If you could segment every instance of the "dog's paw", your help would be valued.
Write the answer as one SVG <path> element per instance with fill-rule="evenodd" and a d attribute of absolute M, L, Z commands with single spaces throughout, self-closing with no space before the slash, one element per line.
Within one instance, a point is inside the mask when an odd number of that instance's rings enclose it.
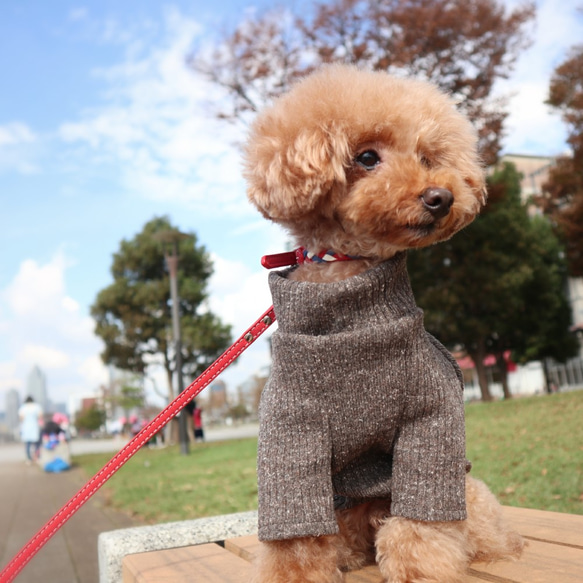
<path fill-rule="evenodd" d="M 344 577 L 337 564 L 337 551 L 333 536 L 323 536 L 321 537 L 308 537 L 263 543 L 254 565 L 254 572 L 251 583 L 344 583 Z"/>
<path fill-rule="evenodd" d="M 512 530 L 504 518 L 502 508 L 495 497 L 484 483 L 468 476 L 466 480 L 466 493 L 468 516 L 467 525 L 467 539 L 472 561 L 492 562 L 497 560 L 518 559 L 521 555 L 526 542 L 516 531 Z"/>
<path fill-rule="evenodd" d="M 459 523 L 433 523 L 414 521 L 398 517 L 390 517 L 379 529 L 376 542 L 378 566 L 384 578 L 391 583 L 462 583 L 465 579 L 469 562 L 465 546 L 463 529 Z"/>

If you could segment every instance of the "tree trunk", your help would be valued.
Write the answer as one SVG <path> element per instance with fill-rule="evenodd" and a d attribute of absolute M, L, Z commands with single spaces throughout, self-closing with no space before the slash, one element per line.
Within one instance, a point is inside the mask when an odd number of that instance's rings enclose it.
<path fill-rule="evenodd" d="M 173 376 L 172 371 L 168 365 L 165 367 L 167 376 L 168 396 L 168 403 L 171 403 L 174 399 L 174 392 L 172 382 L 172 378 Z"/>
<path fill-rule="evenodd" d="M 469 354 L 473 361 L 477 373 L 482 399 L 483 401 L 488 402 L 493 400 L 489 390 L 488 382 L 486 372 L 486 368 L 483 361 L 486 355 L 484 341 L 480 339 L 476 348 L 475 351 L 469 351 Z"/>
<path fill-rule="evenodd" d="M 545 391 L 547 394 L 551 394 L 553 392 L 551 386 L 549 375 L 548 359 L 543 357 L 542 361 L 544 378 L 545 386 Z"/>
<path fill-rule="evenodd" d="M 502 387 L 503 389 L 504 399 L 511 399 L 512 395 L 509 388 L 508 381 L 508 369 L 506 360 L 503 353 L 496 353 L 496 361 L 498 369 L 500 374 Z"/>

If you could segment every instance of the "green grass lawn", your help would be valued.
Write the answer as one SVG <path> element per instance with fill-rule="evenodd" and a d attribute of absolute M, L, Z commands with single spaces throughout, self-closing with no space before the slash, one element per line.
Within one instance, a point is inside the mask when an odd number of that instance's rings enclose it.
<path fill-rule="evenodd" d="M 247 439 L 223 442 L 190 445 L 190 455 L 181 455 L 178 446 L 159 449 L 143 448 L 118 471 L 102 489 L 109 503 L 116 508 L 123 510 L 148 523 L 166 522 L 257 509 L 256 459 L 257 439 Z M 76 455 L 73 461 L 82 468 L 88 479 L 97 472 L 112 456 L 106 454 Z"/>
<path fill-rule="evenodd" d="M 489 403 L 476 403 L 466 407 L 467 455 L 473 464 L 472 475 L 484 480 L 503 504 L 572 513 L 583 514 L 583 390 L 575 392 Z"/>
<path fill-rule="evenodd" d="M 473 463 L 472 475 L 485 481 L 503 504 L 583 514 L 583 391 L 491 403 L 477 403 L 466 406 L 468 457 Z M 181 455 L 177 446 L 161 449 L 142 449 L 102 488 L 109 503 L 148 523 L 166 522 L 249 510 L 257 507 L 257 494 L 255 464 L 257 439 L 242 440 L 192 445 L 188 456 Z M 106 454 L 76 456 L 73 461 L 82 467 L 88 478 L 98 471 L 111 457 Z"/>

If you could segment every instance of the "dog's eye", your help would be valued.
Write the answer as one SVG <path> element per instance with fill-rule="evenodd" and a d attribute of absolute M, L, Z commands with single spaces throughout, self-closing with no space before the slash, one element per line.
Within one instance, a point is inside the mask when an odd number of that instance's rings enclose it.
<path fill-rule="evenodd" d="M 367 170 L 371 170 L 381 162 L 380 158 L 376 151 L 372 150 L 366 150 L 357 156 L 355 160 L 357 163 Z"/>
<path fill-rule="evenodd" d="M 431 159 L 424 155 L 421 155 L 420 157 L 420 161 L 421 165 L 428 169 L 433 167 L 433 163 Z"/>

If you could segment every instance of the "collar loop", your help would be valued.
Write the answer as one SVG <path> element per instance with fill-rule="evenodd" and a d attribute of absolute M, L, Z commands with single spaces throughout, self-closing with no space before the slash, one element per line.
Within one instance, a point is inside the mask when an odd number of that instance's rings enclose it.
<path fill-rule="evenodd" d="M 324 263 L 338 261 L 346 261 L 360 259 L 362 257 L 347 255 L 331 250 L 322 250 L 317 253 L 313 253 L 302 247 L 293 251 L 263 256 L 261 262 L 262 266 L 268 269 L 289 266 L 300 265 L 306 263 Z"/>

